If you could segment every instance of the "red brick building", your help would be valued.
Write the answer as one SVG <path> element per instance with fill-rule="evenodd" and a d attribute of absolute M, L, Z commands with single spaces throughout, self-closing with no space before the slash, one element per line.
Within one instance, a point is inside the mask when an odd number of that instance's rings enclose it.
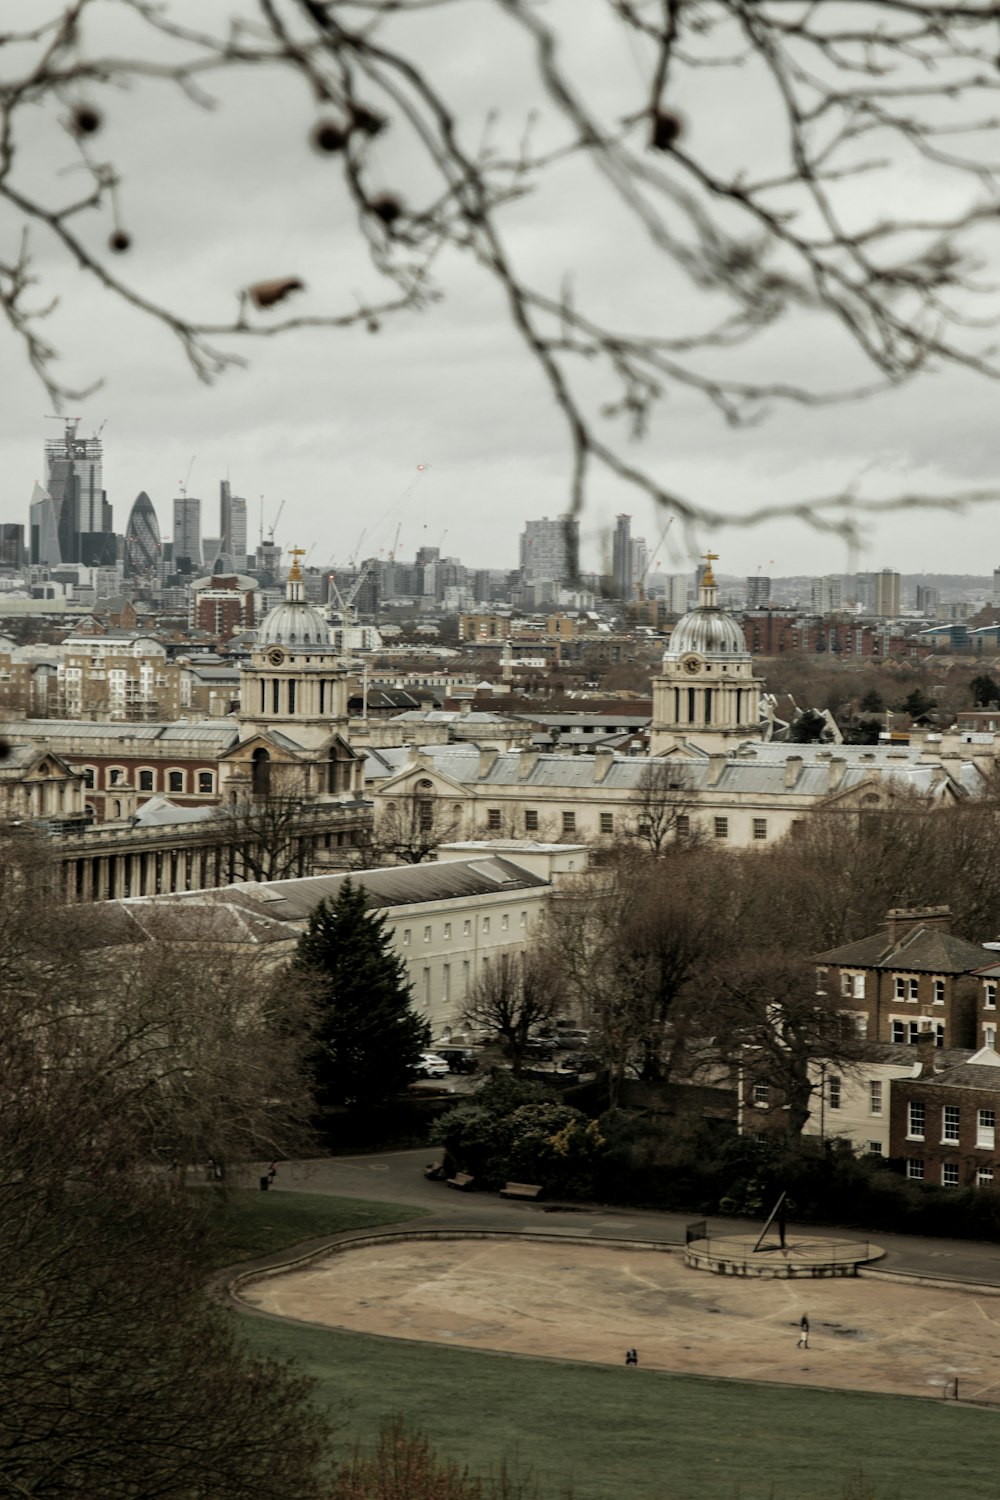
<path fill-rule="evenodd" d="M 950 932 L 950 908 L 940 907 L 889 910 L 883 929 L 868 937 L 815 956 L 818 993 L 831 995 L 855 1019 L 859 1035 L 881 1042 L 915 1043 L 924 1028 L 931 1030 L 939 1047 L 979 1047 L 983 1039 L 982 1023 L 987 983 L 991 983 L 995 1014 L 996 981 L 984 978 L 982 972 L 994 965 L 996 953 Z"/>
<path fill-rule="evenodd" d="M 927 1033 L 919 1044 L 920 1070 L 917 1078 L 893 1080 L 890 1091 L 890 1156 L 904 1161 L 906 1177 L 945 1187 L 1000 1186 L 1000 1138 L 997 1127 L 1000 1111 L 1000 1055 L 991 1047 L 983 1047 L 966 1061 L 939 1071 L 931 1036 Z"/>

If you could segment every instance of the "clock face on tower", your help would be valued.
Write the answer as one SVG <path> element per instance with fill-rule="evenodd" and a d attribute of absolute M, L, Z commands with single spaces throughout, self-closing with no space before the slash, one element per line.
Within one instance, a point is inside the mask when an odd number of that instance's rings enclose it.
<path fill-rule="evenodd" d="M 689 653 L 680 659 L 680 665 L 687 674 L 694 676 L 700 673 L 703 665 L 702 658 L 695 653 Z"/>
<path fill-rule="evenodd" d="M 282 665 L 284 658 L 284 653 L 279 649 L 273 649 L 268 654 L 268 660 L 271 665 L 276 666 Z"/>

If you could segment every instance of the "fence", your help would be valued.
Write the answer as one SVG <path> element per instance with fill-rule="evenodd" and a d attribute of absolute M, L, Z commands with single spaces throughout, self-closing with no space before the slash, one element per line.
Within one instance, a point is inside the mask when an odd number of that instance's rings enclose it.
<path fill-rule="evenodd" d="M 945 1400 L 960 1400 L 964 1403 L 996 1407 L 1000 1407 L 1000 1387 L 995 1386 L 979 1388 L 975 1388 L 970 1380 L 964 1379 L 960 1393 L 958 1376 L 946 1382 L 942 1394 Z"/>
<path fill-rule="evenodd" d="M 697 1221 L 687 1226 L 685 1239 L 688 1246 L 695 1240 L 702 1242 L 708 1255 L 724 1255 L 726 1259 L 743 1261 L 748 1264 L 765 1259 L 771 1255 L 783 1255 L 798 1262 L 819 1266 L 862 1262 L 869 1259 L 870 1242 L 857 1240 L 841 1241 L 824 1238 L 807 1239 L 798 1237 L 786 1237 L 785 1247 L 776 1239 L 761 1244 L 758 1236 L 710 1235 L 706 1221 Z"/>

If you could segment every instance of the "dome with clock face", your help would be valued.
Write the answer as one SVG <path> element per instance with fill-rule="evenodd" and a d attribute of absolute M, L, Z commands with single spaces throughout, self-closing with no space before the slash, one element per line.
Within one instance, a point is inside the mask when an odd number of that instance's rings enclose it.
<path fill-rule="evenodd" d="M 674 628 L 663 660 L 665 665 L 680 665 L 685 672 L 695 676 L 706 661 L 750 658 L 742 630 L 733 617 L 719 607 L 717 587 L 711 565 L 713 558 L 709 553 L 709 560 L 701 581 L 699 606 L 682 617 Z"/>
<path fill-rule="evenodd" d="M 304 647 L 330 647 L 330 627 L 323 614 L 305 599 L 302 573 L 296 556 L 286 582 L 286 598 L 266 615 L 257 632 L 256 649 L 263 650 L 269 647 L 299 648 Z"/>

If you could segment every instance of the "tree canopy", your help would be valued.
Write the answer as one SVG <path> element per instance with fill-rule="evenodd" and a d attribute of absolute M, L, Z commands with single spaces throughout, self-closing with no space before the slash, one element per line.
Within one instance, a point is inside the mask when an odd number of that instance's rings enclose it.
<path fill-rule="evenodd" d="M 110 26 L 95 0 L 50 1 L 0 30 L 6 66 L 0 84 L 0 193 L 13 229 L 0 251 L 0 312 L 55 402 L 80 395 L 61 380 L 51 314 L 61 261 L 174 337 L 200 379 L 210 380 L 241 360 L 237 347 L 303 328 L 379 330 L 403 313 L 430 312 L 468 268 L 498 292 L 525 361 L 544 382 L 567 438 L 573 510 L 579 510 L 593 481 L 635 490 L 697 527 L 795 514 L 808 525 L 855 532 L 857 513 L 877 502 L 837 483 L 832 491 L 727 514 L 710 497 L 684 493 L 630 447 L 631 439 L 661 432 L 667 398 L 711 407 L 730 425 L 750 424 L 776 405 L 813 407 L 883 391 L 950 368 L 996 377 L 994 278 L 976 275 L 1000 180 L 991 138 L 998 90 L 996 7 L 990 0 L 935 6 L 924 0 L 847 0 L 828 6 L 713 0 L 591 4 L 583 38 L 576 4 L 505 0 L 477 7 L 448 0 L 359 0 L 353 7 L 298 0 L 204 4 L 190 21 L 172 7 L 120 0 Z M 247 102 L 269 118 L 271 159 L 254 161 L 252 205 L 265 216 L 274 187 L 311 148 L 327 176 L 348 275 L 325 280 L 304 248 L 285 266 L 261 265 L 258 280 L 228 289 L 161 280 L 144 250 L 143 192 L 181 203 L 189 176 L 169 176 L 192 137 L 235 214 L 244 209 L 225 165 Z M 136 109 L 156 109 L 156 143 L 180 141 L 149 164 L 128 151 Z M 617 275 L 595 274 L 585 250 L 609 227 L 619 251 Z M 539 259 L 524 228 L 525 200 L 553 250 Z M 959 497 L 901 495 L 877 504 L 952 503 Z M 810 360 L 784 325 L 807 334 Z M 446 64 L 467 54 L 481 70 Z M 194 265 L 196 224 L 185 232 Z M 190 135 L 189 111 L 206 110 Z"/>
<path fill-rule="evenodd" d="M 316 1101 L 322 1107 L 351 1104 L 372 1105 L 400 1091 L 417 1076 L 418 1057 L 429 1041 L 429 1026 L 412 1007 L 405 963 L 392 949 L 383 914 L 369 910 L 364 887 L 347 878 L 334 898 L 323 900 L 311 914 L 293 959 L 293 971 L 309 984 L 315 1005 L 311 1065 Z"/>

